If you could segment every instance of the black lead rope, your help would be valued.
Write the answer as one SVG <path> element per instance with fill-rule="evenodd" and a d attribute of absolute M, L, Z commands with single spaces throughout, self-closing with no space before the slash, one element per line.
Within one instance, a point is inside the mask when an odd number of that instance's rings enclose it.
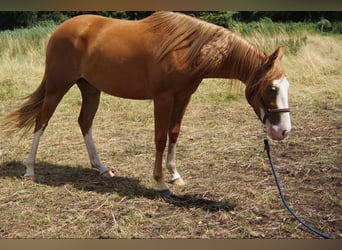
<path fill-rule="evenodd" d="M 270 148 L 269 143 L 267 138 L 265 139 L 264 140 L 265 150 L 267 154 L 267 156 L 271 166 L 271 169 L 273 173 L 275 181 L 276 184 L 282 201 L 284 205 L 293 216 L 295 219 L 312 232 L 326 239 L 333 239 L 332 237 L 321 232 L 306 224 L 302 219 L 297 216 L 295 212 L 291 209 L 286 201 L 279 183 L 279 181 L 276 174 L 275 168 L 272 161 L 270 153 Z"/>

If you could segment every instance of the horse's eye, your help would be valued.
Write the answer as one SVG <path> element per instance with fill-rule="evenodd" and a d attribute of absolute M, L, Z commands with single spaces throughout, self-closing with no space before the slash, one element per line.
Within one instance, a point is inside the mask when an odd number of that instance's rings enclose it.
<path fill-rule="evenodd" d="M 278 90 L 277 87 L 273 86 L 272 85 L 271 90 L 273 93 L 277 93 Z"/>

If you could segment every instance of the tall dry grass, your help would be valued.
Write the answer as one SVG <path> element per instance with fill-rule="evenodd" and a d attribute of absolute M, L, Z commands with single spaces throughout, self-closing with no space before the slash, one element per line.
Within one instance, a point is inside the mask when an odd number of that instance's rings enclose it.
<path fill-rule="evenodd" d="M 0 97 L 2 100 L 10 98 L 24 96 L 28 95 L 34 90 L 41 80 L 43 72 L 45 59 L 44 60 L 47 41 L 47 35 L 51 33 L 55 29 L 55 25 L 49 25 L 45 26 L 38 26 L 28 29 L 20 29 L 12 31 L 4 31 L 0 32 Z"/>

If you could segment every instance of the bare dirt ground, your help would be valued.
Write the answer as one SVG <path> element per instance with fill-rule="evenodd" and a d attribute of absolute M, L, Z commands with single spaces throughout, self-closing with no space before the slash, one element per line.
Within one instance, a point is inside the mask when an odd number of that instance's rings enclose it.
<path fill-rule="evenodd" d="M 97 172 L 91 168 L 77 121 L 80 104 L 79 91 L 74 87 L 63 99 L 42 138 L 38 151 L 35 181 L 25 181 L 21 177 L 25 169 L 23 162 L 31 145 L 32 135 L 9 137 L 0 131 L 0 238 L 318 238 L 296 222 L 282 204 L 263 148 L 263 134 L 261 124 L 241 94 L 228 94 L 229 86 L 226 80 L 206 80 L 193 97 L 186 113 L 179 142 L 177 158 L 178 168 L 187 185 L 180 187 L 171 187 L 174 196 L 167 199 L 160 197 L 154 190 L 152 172 L 154 156 L 152 102 L 125 100 L 102 94 L 101 105 L 96 117 L 93 132 L 101 160 L 114 171 L 115 177 L 109 180 L 100 178 Z M 312 226 L 336 238 L 342 238 L 342 107 L 341 72 L 337 70 L 325 74 L 324 81 L 318 80 L 301 83 L 296 76 L 291 79 L 290 100 L 293 129 L 290 137 L 281 142 L 271 142 L 271 151 L 285 196 L 291 206 L 303 220 Z M 16 105 L 21 102 L 14 93 L 11 98 L 2 99 L 0 105 L 0 118 Z"/>

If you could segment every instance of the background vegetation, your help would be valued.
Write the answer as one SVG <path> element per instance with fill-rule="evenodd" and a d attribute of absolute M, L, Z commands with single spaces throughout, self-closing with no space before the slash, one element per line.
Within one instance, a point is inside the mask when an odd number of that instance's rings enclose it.
<path fill-rule="evenodd" d="M 194 95 L 185 115 L 178 146 L 177 157 L 178 168 L 186 183 L 185 187 L 170 187 L 175 196 L 171 199 L 162 199 L 154 190 L 155 185 L 152 175 L 154 155 L 153 126 L 153 105 L 151 101 L 136 101 L 116 98 L 103 93 L 98 113 L 95 118 L 93 131 L 99 154 L 104 164 L 111 168 L 116 176 L 110 180 L 101 179 L 95 170 L 91 169 L 83 140 L 77 121 L 81 100 L 80 91 L 75 87 L 71 88 L 57 108 L 40 142 L 37 158 L 35 181 L 26 181 L 20 177 L 26 171 L 23 162 L 31 145 L 33 135 L 16 134 L 10 137 L 0 130 L 0 238 L 313 238 L 317 237 L 301 227 L 283 207 L 263 150 L 263 135 L 260 123 L 244 98 L 244 85 L 239 82 L 220 79 L 209 79 L 204 81 Z M 278 13 L 279 20 L 269 12 L 263 15 L 259 12 L 189 12 L 204 19 L 227 26 L 270 53 L 281 44 L 285 45 L 284 67 L 291 85 L 289 96 L 293 129 L 289 137 L 281 142 L 271 142 L 272 154 L 287 199 L 294 210 L 310 225 L 336 238 L 342 238 L 342 159 L 342 92 L 341 85 L 342 37 L 336 26 L 342 20 L 332 18 L 341 14 L 332 12 L 298 13 Z M 60 12 L 0 12 L 1 23 L 15 14 L 13 25 L 0 32 L 0 119 L 23 102 L 22 98 L 33 92 L 39 84 L 44 73 L 45 51 L 48 36 L 63 19 L 81 12 L 68 13 Z M 137 12 L 102 13 L 123 18 L 137 19 L 148 14 Z M 281 18 L 292 14 L 311 18 L 281 22 Z"/>
<path fill-rule="evenodd" d="M 342 12 L 336 11 L 241 11 L 237 12 L 225 11 L 184 11 L 186 13 L 216 24 L 229 28 L 234 25 L 234 22 L 257 22 L 265 18 L 277 22 L 295 22 L 316 23 L 318 28 L 324 31 L 328 31 L 340 33 L 342 32 L 341 24 Z M 87 14 L 92 13 L 110 17 L 134 20 L 143 18 L 151 14 L 151 11 L 67 11 L 41 11 L 37 12 L 19 11 L 14 11 L 10 12 L 0 12 L 0 30 L 10 29 L 31 27 L 35 25 L 47 22 L 53 22 L 58 24 L 71 17 L 82 14 Z"/>

